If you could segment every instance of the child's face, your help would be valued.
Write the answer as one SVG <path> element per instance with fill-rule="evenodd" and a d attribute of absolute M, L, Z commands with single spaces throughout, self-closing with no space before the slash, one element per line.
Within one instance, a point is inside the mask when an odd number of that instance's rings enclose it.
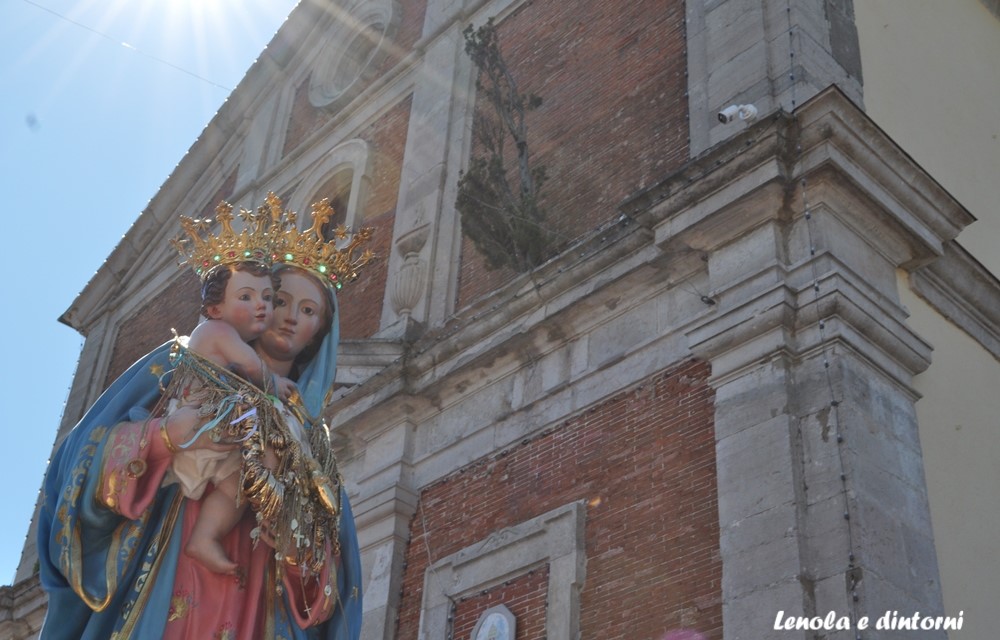
<path fill-rule="evenodd" d="M 245 271 L 237 271 L 232 273 L 227 283 L 223 301 L 206 309 L 209 318 L 224 321 L 235 329 L 243 340 L 248 342 L 257 338 L 267 329 L 272 317 L 273 310 L 272 301 L 272 284 L 269 276 L 255 276 Z"/>

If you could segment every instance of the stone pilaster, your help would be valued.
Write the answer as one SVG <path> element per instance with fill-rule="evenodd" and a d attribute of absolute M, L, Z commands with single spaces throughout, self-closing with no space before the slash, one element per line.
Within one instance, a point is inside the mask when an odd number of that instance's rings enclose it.
<path fill-rule="evenodd" d="M 413 485 L 412 472 L 409 461 L 412 455 L 414 424 L 405 421 L 366 437 L 362 468 L 354 473 L 360 486 L 359 496 L 353 505 L 359 537 L 365 576 L 363 640 L 390 639 L 395 636 L 403 568 L 409 536 L 410 521 L 416 510 L 419 492 Z"/>
<path fill-rule="evenodd" d="M 716 114 L 729 104 L 754 104 L 762 116 L 782 108 L 789 112 L 833 83 L 860 106 L 862 98 L 860 56 L 851 0 L 716 0 L 705 2 L 687 2 L 688 82 L 690 113 L 690 152 L 694 156 L 745 128 L 742 122 L 721 123 Z"/>
<path fill-rule="evenodd" d="M 874 621 L 886 611 L 944 615 L 914 405 L 913 376 L 929 366 L 931 347 L 906 325 L 907 311 L 898 303 L 896 272 L 932 262 L 971 217 L 836 90 L 828 90 L 794 113 L 764 122 L 698 160 L 662 188 L 648 214 L 660 247 L 669 252 L 697 249 L 707 261 L 713 312 L 686 331 L 693 353 L 711 362 L 716 399 L 716 431 L 725 635 L 726 639 L 807 638 L 814 632 L 773 630 L 777 611 L 793 616 L 847 616 L 853 627 L 862 615 Z M 908 632 L 861 631 L 863 638 L 892 638 Z M 855 638 L 853 630 L 827 633 L 826 638 Z M 946 638 L 945 632 L 927 632 L 926 637 Z"/>
<path fill-rule="evenodd" d="M 460 248 L 456 211 L 453 206 L 458 175 L 460 151 L 467 148 L 469 98 L 471 90 L 471 63 L 465 55 L 460 21 L 454 21 L 462 7 L 460 2 L 441 0 L 429 2 L 423 40 L 418 45 L 423 53 L 414 91 L 401 175 L 397 211 L 393 232 L 393 250 L 389 257 L 389 279 L 381 324 L 383 337 L 406 337 L 412 334 L 413 328 L 441 321 L 450 312 L 455 279 L 452 265 Z"/>

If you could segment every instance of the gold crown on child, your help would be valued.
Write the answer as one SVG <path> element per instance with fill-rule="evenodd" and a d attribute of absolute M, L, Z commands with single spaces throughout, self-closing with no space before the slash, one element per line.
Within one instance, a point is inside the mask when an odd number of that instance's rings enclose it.
<path fill-rule="evenodd" d="M 223 201 L 216 207 L 216 220 L 221 228 L 218 236 L 211 233 L 212 221 L 180 217 L 180 225 L 187 236 L 170 240 L 182 259 L 180 265 L 190 265 L 200 277 L 217 265 L 252 261 L 267 264 L 282 263 L 305 269 L 337 289 L 357 277 L 357 271 L 376 256 L 370 248 L 358 253 L 360 246 L 371 239 L 374 229 L 366 227 L 352 233 L 342 225 L 333 230 L 331 240 L 324 236 L 323 228 L 335 213 L 326 198 L 312 205 L 312 225 L 303 231 L 298 228 L 296 213 L 283 208 L 280 200 L 273 192 L 266 195 L 265 202 L 255 212 L 240 208 L 239 216 L 245 224 L 239 233 L 231 226 L 235 218 L 232 205 Z"/>

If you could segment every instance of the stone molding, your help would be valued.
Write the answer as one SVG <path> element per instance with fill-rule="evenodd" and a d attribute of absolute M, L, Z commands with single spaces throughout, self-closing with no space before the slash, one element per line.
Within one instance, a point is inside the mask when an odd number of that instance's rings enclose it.
<path fill-rule="evenodd" d="M 454 284 L 447 271 L 455 260 L 459 246 L 454 240 L 458 216 L 443 196 L 459 168 L 454 165 L 452 156 L 456 148 L 464 148 L 469 134 L 465 111 L 471 82 L 471 61 L 464 55 L 459 21 L 451 21 L 435 38 L 424 45 L 416 72 L 427 81 L 416 83 L 413 89 L 412 105 L 407 129 L 393 231 L 394 246 L 415 236 L 424 236 L 419 248 L 395 246 L 388 256 L 388 279 L 382 311 L 380 338 L 404 338 L 411 321 L 421 325 L 432 324 L 450 305 L 451 296 L 446 293 Z M 404 304 L 394 304 L 394 297 L 406 289 Z"/>
<path fill-rule="evenodd" d="M 434 563 L 425 572 L 419 636 L 423 638 L 446 638 L 453 601 L 488 588 L 540 566 L 549 565 L 546 617 L 546 638 L 572 640 L 579 638 L 579 620 L 580 594 L 586 574 L 585 531 L 586 510 L 584 501 L 576 501 L 555 509 L 519 524 L 496 531 L 486 538 Z"/>
<path fill-rule="evenodd" d="M 36 637 L 41 627 L 47 608 L 47 597 L 42 589 L 37 574 L 9 586 L 0 587 L 0 640 L 28 640 Z"/>
<path fill-rule="evenodd" d="M 780 114 L 713 150 L 637 201 L 636 216 L 653 229 L 656 244 L 665 251 L 696 250 L 706 255 L 713 310 L 685 330 L 692 352 L 712 363 L 715 398 L 725 638 L 786 638 L 787 631 L 771 629 L 776 608 L 807 617 L 835 610 L 854 617 L 894 609 L 940 613 L 943 608 L 916 421 L 913 376 L 929 366 L 931 347 L 909 327 L 898 294 L 897 269 L 910 271 L 938 263 L 972 216 L 877 128 L 835 88 L 821 93 L 790 115 Z"/>
<path fill-rule="evenodd" d="M 830 87 L 797 110 L 794 118 L 781 111 L 698 157 L 660 184 L 628 200 L 622 209 L 656 231 L 658 245 L 667 249 L 683 245 L 703 252 L 725 244 L 773 216 L 776 212 L 761 207 L 805 178 L 818 175 L 828 167 L 836 167 L 836 179 L 825 183 L 832 188 L 851 188 L 854 197 L 874 202 L 883 222 L 879 236 L 891 242 L 891 230 L 902 226 L 906 233 L 901 236 L 911 254 L 899 265 L 910 269 L 943 255 L 943 245 L 975 219 L 837 89 Z M 787 199 L 778 199 L 788 211 L 803 211 L 802 193 L 790 192 Z M 714 213 L 727 206 L 740 206 L 740 215 L 728 217 L 724 225 Z M 879 250 L 895 253 L 888 244 Z"/>
<path fill-rule="evenodd" d="M 411 406 L 423 404 L 421 396 L 445 377 L 475 368 L 478 361 L 524 340 L 551 317 L 618 280 L 641 271 L 645 265 L 670 265 L 663 287 L 699 272 L 701 256 L 763 225 L 769 218 L 802 208 L 801 192 L 786 196 L 786 185 L 797 180 L 796 170 L 809 171 L 816 206 L 831 198 L 852 203 L 846 210 L 827 211 L 830 224 L 859 227 L 860 222 L 850 219 L 856 203 L 884 213 L 876 225 L 863 228 L 865 241 L 877 244 L 876 251 L 905 267 L 931 261 L 943 251 L 943 242 L 933 237 L 955 233 L 972 218 L 915 165 L 839 92 L 831 89 L 815 99 L 796 116 L 808 125 L 802 132 L 788 116 L 776 116 L 698 158 L 659 185 L 631 199 L 623 205 L 624 216 L 530 274 L 517 278 L 490 297 L 458 312 L 444 327 L 421 337 L 394 363 L 341 398 L 337 407 L 338 423 L 352 422 L 363 414 L 372 419 L 394 415 L 394 398 Z M 889 182 L 879 188 L 879 200 L 872 206 L 868 194 L 855 187 L 845 192 L 838 185 L 838 173 L 830 173 L 831 166 L 844 167 L 845 181 L 853 185 L 869 185 L 875 176 Z M 867 296 L 881 304 L 897 305 L 884 277 Z M 853 278 L 859 291 L 871 289 L 872 274 L 864 272 Z M 790 165 L 789 154 L 802 142 L 804 161 Z M 909 207 L 903 223 L 890 215 L 901 203 Z M 909 165 L 909 174 L 900 181 L 900 162 Z M 797 277 L 800 288 L 809 274 L 801 270 Z M 712 296 L 724 290 L 722 283 L 713 283 Z M 732 208 L 726 216 L 714 214 L 726 207 Z M 787 211 L 775 211 L 775 201 Z M 894 233 L 902 225 L 908 233 Z M 917 368 L 924 355 L 910 365 Z M 918 343 L 909 349 L 924 350 Z"/>
<path fill-rule="evenodd" d="M 955 241 L 945 244 L 943 258 L 911 273 L 909 279 L 911 288 L 949 320 L 963 330 L 1000 361 L 1000 307 L 997 303 L 1000 298 L 1000 281 Z"/>
<path fill-rule="evenodd" d="M 843 599 L 846 562 L 832 552 L 858 545 L 869 578 L 862 600 L 872 606 L 899 598 L 935 609 L 940 605 L 932 540 L 912 528 L 927 518 L 918 442 L 914 438 L 912 375 L 928 367 L 931 347 L 906 324 L 906 311 L 898 301 L 896 269 L 925 270 L 950 252 L 949 243 L 972 217 L 836 89 L 821 93 L 793 115 L 777 114 L 705 153 L 660 184 L 623 204 L 623 216 L 546 264 L 457 313 L 444 326 L 404 345 L 398 360 L 338 398 L 332 411 L 336 429 L 355 440 L 360 512 L 397 475 L 418 488 L 486 452 L 499 449 L 600 399 L 610 379 L 619 384 L 693 352 L 713 362 L 719 459 L 734 463 L 752 450 L 767 458 L 753 462 L 763 491 L 758 511 L 734 509 L 749 486 L 744 476 L 720 473 L 726 629 L 739 629 L 736 621 L 770 603 L 792 599 L 788 610 L 847 606 Z M 827 439 L 830 386 L 823 374 L 826 359 L 833 360 L 833 393 L 854 399 L 843 408 L 850 443 L 839 449 Z M 406 447 L 377 452 L 384 426 L 405 417 L 411 427 Z M 899 564 L 917 559 L 929 582 L 903 595 Z M 870 553 L 884 534 L 905 541 L 906 551 L 888 557 Z M 637 323 L 651 332 L 643 341 L 613 344 L 624 328 Z M 897 513 L 877 507 L 902 491 L 908 510 Z M 892 431 L 890 446 L 870 437 L 861 426 Z M 837 490 L 840 468 L 859 484 L 848 493 Z M 776 528 L 786 533 L 760 547 L 753 535 Z M 891 411 L 863 399 L 870 389 L 877 389 Z M 701 302 L 683 289 L 692 282 L 705 294 Z M 769 571 L 745 571 L 746 561 L 769 565 Z M 852 525 L 843 523 L 845 507 L 855 513 Z M 757 437 L 775 446 L 750 448 Z"/>
<path fill-rule="evenodd" d="M 824 275 L 816 283 L 824 294 L 814 298 L 813 282 L 796 288 L 783 283 L 775 284 L 687 333 L 693 353 L 713 361 L 712 383 L 718 384 L 744 374 L 744 367 L 754 366 L 760 354 L 780 352 L 793 359 L 806 358 L 833 340 L 865 357 L 909 392 L 915 399 L 919 396 L 912 386 L 912 375 L 926 369 L 931 363 L 931 347 L 902 322 L 900 317 L 886 314 L 870 287 L 846 266 L 830 259 L 838 271 Z M 726 297 L 727 291 L 715 293 L 720 299 Z M 821 332 L 818 325 L 820 319 L 825 323 Z"/>
<path fill-rule="evenodd" d="M 345 4 L 340 10 L 327 12 L 331 20 L 321 27 L 325 33 L 324 44 L 310 68 L 309 100 L 313 106 L 334 110 L 350 102 L 374 76 L 376 69 L 389 53 L 399 23 L 401 10 L 398 0 L 363 0 Z M 362 61 L 349 59 L 352 49 L 359 49 L 364 53 Z"/>
<path fill-rule="evenodd" d="M 414 80 L 412 109 L 407 133 L 393 233 L 394 242 L 413 245 L 406 240 L 416 235 L 427 234 L 419 248 L 396 246 L 389 256 L 389 274 L 379 337 L 411 340 L 428 327 L 441 326 L 454 311 L 458 279 L 457 263 L 461 248 L 459 215 L 454 205 L 460 174 L 466 169 L 472 144 L 472 120 L 476 94 L 474 65 L 464 51 L 463 29 L 467 26 L 477 27 L 491 17 L 500 22 L 525 0 L 428 0 L 422 38 L 414 45 L 419 57 L 413 64 L 420 81 Z"/>
<path fill-rule="evenodd" d="M 285 207 L 299 213 L 299 228 L 307 228 L 312 222 L 307 214 L 311 209 L 311 205 L 321 196 L 327 196 L 331 194 L 317 194 L 316 191 L 328 180 L 341 171 L 350 170 L 352 175 L 349 199 L 346 206 L 344 225 L 349 229 L 360 227 L 372 177 L 373 167 L 372 150 L 367 142 L 357 137 L 337 144 L 322 155 L 312 167 L 303 170 L 303 176 Z"/>
<path fill-rule="evenodd" d="M 796 117 L 810 125 L 801 131 L 788 116 L 776 116 L 686 165 L 664 182 L 623 204 L 625 215 L 535 271 L 514 280 L 490 297 L 461 310 L 444 326 L 403 347 L 399 359 L 342 395 L 335 404 L 335 423 L 368 430 L 364 425 L 392 423 L 401 410 L 417 421 L 440 410 L 427 399 L 442 387 L 461 388 L 465 395 L 524 365 L 516 353 L 526 348 L 537 353 L 545 328 L 557 324 L 556 317 L 581 301 L 615 297 L 606 287 L 635 281 L 664 290 L 703 271 L 708 252 L 764 226 L 769 217 L 786 216 L 802 207 L 801 193 L 786 192 L 785 185 L 797 181 L 796 170 L 809 171 L 811 202 L 830 229 L 852 228 L 889 263 L 910 267 L 934 260 L 944 248 L 940 235 L 955 233 L 972 218 L 837 90 L 829 90 L 806 105 Z M 824 314 L 836 306 L 878 334 L 899 343 L 892 356 L 903 360 L 912 372 L 927 367 L 928 345 L 903 328 L 904 312 L 889 285 L 894 279 L 830 257 L 843 247 L 819 247 L 818 266 L 838 271 L 838 286 L 851 295 L 824 299 Z M 791 285 L 784 293 L 805 309 L 813 274 L 808 260 L 800 259 L 788 274 L 775 272 L 774 279 Z M 717 282 L 710 280 L 710 296 L 758 296 L 734 279 Z M 871 184 L 874 175 L 887 181 L 876 200 L 857 185 Z M 852 211 L 881 212 L 877 222 L 862 226 Z M 907 202 L 907 220 L 902 224 L 890 214 Z M 804 161 L 794 163 L 788 155 L 802 142 Z M 488 379 L 475 372 L 486 362 L 493 368 Z M 801 234 L 791 240 L 800 254 L 806 250 Z M 509 367 L 497 369 L 497 354 L 504 354 Z M 705 340 L 704 330 L 689 334 L 699 344 Z M 706 317 L 720 315 L 717 308 L 701 308 Z M 797 337 L 802 352 L 808 352 L 804 334 Z M 901 370 L 889 373 L 900 380 L 908 376 Z M 879 306 L 894 310 L 888 315 L 878 313 Z M 903 166 L 909 167 L 905 180 L 899 180 Z M 691 316 L 676 327 L 699 321 Z M 848 206 L 831 208 L 828 199 Z M 891 358 L 884 358 L 884 368 L 891 370 Z M 725 216 L 715 214 L 729 207 Z M 850 188 L 838 185 L 841 178 Z"/>
<path fill-rule="evenodd" d="M 404 344 L 396 340 L 363 339 L 341 340 L 338 356 L 336 382 L 345 385 L 354 385 L 369 380 L 402 359 L 405 349 Z"/>
<path fill-rule="evenodd" d="M 399 477 L 405 474 L 405 465 L 393 465 L 381 474 L 387 477 L 370 480 L 370 484 L 380 483 L 385 488 L 375 494 L 359 499 L 353 505 L 362 556 L 364 583 L 364 600 L 365 638 L 392 638 L 398 613 L 400 596 L 398 585 L 402 579 L 410 522 L 416 510 L 418 495 Z M 397 480 L 388 485 L 384 483 L 389 476 L 396 476 Z"/>
<path fill-rule="evenodd" d="M 552 322 L 550 318 L 643 265 L 661 258 L 661 253 L 649 244 L 649 232 L 623 218 L 607 228 L 598 232 L 532 273 L 519 276 L 503 287 L 452 316 L 444 325 L 407 344 L 401 357 L 377 376 L 364 381 L 338 399 L 335 409 L 338 424 L 352 422 L 363 417 L 366 424 L 383 423 L 398 412 L 401 402 L 407 414 L 419 413 L 421 408 L 432 410 L 426 398 L 449 377 L 468 375 L 476 377 L 474 372 L 487 360 L 492 360 L 498 350 L 508 355 L 519 343 L 534 341 L 535 331 Z M 697 268 L 685 261 L 684 269 L 672 274 L 663 286 L 690 275 Z M 697 256 L 685 254 L 678 261 L 697 260 Z M 469 393 L 469 385 L 462 384 L 463 391 Z"/>

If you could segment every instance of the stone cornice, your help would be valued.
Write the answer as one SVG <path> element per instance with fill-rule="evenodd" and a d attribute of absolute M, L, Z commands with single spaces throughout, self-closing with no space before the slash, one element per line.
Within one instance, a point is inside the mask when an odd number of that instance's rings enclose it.
<path fill-rule="evenodd" d="M 846 181 L 883 209 L 894 227 L 903 229 L 912 254 L 900 266 L 911 269 L 943 254 L 943 244 L 976 219 L 834 86 L 825 90 L 791 114 L 777 111 L 734 137 L 713 147 L 658 185 L 632 197 L 622 209 L 642 223 L 655 228 L 659 245 L 672 247 L 685 246 L 703 251 L 724 245 L 777 212 L 760 208 L 760 202 L 769 202 L 779 190 L 786 195 L 787 216 L 803 209 L 802 195 L 796 192 L 803 182 L 834 167 L 839 181 Z M 714 213 L 727 206 L 740 207 L 722 219 Z"/>
<path fill-rule="evenodd" d="M 518 367 L 525 354 L 539 354 L 555 327 L 544 330 L 550 317 L 641 266 L 663 258 L 651 244 L 649 232 L 623 217 L 593 234 L 530 274 L 525 274 L 458 313 L 442 328 L 428 332 L 413 343 L 408 343 L 398 360 L 337 398 L 327 413 L 335 417 L 335 427 L 351 422 L 351 436 L 373 436 L 381 424 L 394 424 L 393 417 L 401 414 L 411 416 L 439 410 L 442 400 L 433 397 L 444 388 L 460 388 L 467 391 L 470 385 L 484 384 L 472 373 L 483 367 L 490 367 L 492 380 Z M 693 267 L 689 265 L 677 269 L 674 275 L 690 272 Z M 685 255 L 674 262 L 683 262 L 697 256 Z"/>
<path fill-rule="evenodd" d="M 687 332 L 693 352 L 713 361 L 713 376 L 718 383 L 776 352 L 795 359 L 839 343 L 863 357 L 915 397 L 911 378 L 930 364 L 930 347 L 905 324 L 906 311 L 897 302 L 895 268 L 912 269 L 939 262 L 953 238 L 974 218 L 836 89 L 828 89 L 791 115 L 780 113 L 750 129 L 741 137 L 718 146 L 660 185 L 628 203 L 636 217 L 653 228 L 657 246 L 670 252 L 690 248 L 709 256 L 715 315 Z M 978 313 L 978 326 L 984 327 L 986 314 Z M 940 281 L 944 266 L 932 269 Z M 822 320 L 826 330 L 816 330 Z M 974 298 L 972 289 L 962 292 Z"/>
<path fill-rule="evenodd" d="M 996 358 L 1000 360 L 1000 288 L 1000 281 L 956 242 L 945 244 L 942 258 L 912 272 L 909 277 L 912 289 L 934 307 L 943 315 L 973 338 Z"/>
<path fill-rule="evenodd" d="M 931 347 L 902 322 L 903 312 L 897 306 L 891 314 L 884 311 L 888 302 L 849 267 L 831 257 L 820 256 L 831 263 L 824 276 L 814 283 L 793 287 L 789 283 L 804 279 L 777 266 L 772 269 L 781 272 L 773 285 L 748 288 L 755 292 L 752 298 L 724 305 L 719 314 L 692 328 L 688 333 L 691 349 L 699 357 L 713 361 L 712 383 L 719 384 L 743 374 L 743 368 L 779 352 L 794 360 L 810 356 L 830 344 L 839 344 L 852 350 L 884 372 L 914 397 L 919 396 L 912 386 L 912 375 L 926 369 L 931 363 Z M 741 293 L 748 289 L 745 283 L 733 283 L 732 292 Z M 720 298 L 728 298 L 730 291 L 716 292 Z M 823 294 L 817 298 L 814 293 L 814 284 Z"/>
<path fill-rule="evenodd" d="M 915 262 L 899 265 L 909 269 L 943 255 L 943 244 L 955 238 L 962 229 L 976 220 L 968 211 L 890 138 L 865 114 L 853 105 L 838 90 L 828 89 L 794 113 L 801 131 L 797 144 L 801 149 L 794 177 L 800 179 L 824 166 L 836 166 L 839 178 L 857 187 L 880 206 L 916 241 L 924 244 L 927 250 L 914 255 Z"/>
<path fill-rule="evenodd" d="M 874 276 L 836 258 L 836 251 L 857 251 L 864 243 L 893 268 L 912 268 L 934 261 L 972 216 L 835 88 L 816 96 L 792 116 L 779 112 L 705 153 L 656 186 L 625 202 L 623 220 L 597 233 L 529 275 L 524 275 L 489 297 L 457 313 L 448 324 L 407 345 L 394 362 L 337 399 L 331 411 L 339 428 L 363 440 L 404 414 L 417 422 L 449 405 L 451 397 L 499 379 L 545 350 L 545 327 L 557 324 L 556 314 L 586 299 L 592 308 L 609 295 L 607 284 L 640 283 L 643 271 L 658 270 L 661 288 L 703 267 L 699 259 L 771 222 L 782 226 L 803 216 L 803 180 L 807 180 L 808 205 L 824 213 L 823 222 L 838 241 L 846 237 L 859 246 L 821 247 L 821 253 L 810 258 L 803 247 L 779 246 L 804 240 L 775 237 L 777 253 L 798 251 L 774 277 L 788 301 L 773 306 L 785 346 L 799 356 L 813 352 L 821 340 L 832 340 L 861 354 L 912 393 L 910 377 L 928 366 L 930 347 L 904 325 L 905 312 L 895 300 L 895 280 L 870 280 Z M 715 350 L 710 328 L 751 299 L 760 302 L 762 282 L 741 288 L 732 279 L 708 293 L 726 300 L 683 328 L 696 348 Z M 818 275 L 833 290 L 814 300 L 806 286 Z M 829 322 L 825 336 L 816 336 L 817 312 Z M 758 330 L 764 320 L 756 315 L 743 329 Z M 724 339 L 739 341 L 734 332 Z"/>

